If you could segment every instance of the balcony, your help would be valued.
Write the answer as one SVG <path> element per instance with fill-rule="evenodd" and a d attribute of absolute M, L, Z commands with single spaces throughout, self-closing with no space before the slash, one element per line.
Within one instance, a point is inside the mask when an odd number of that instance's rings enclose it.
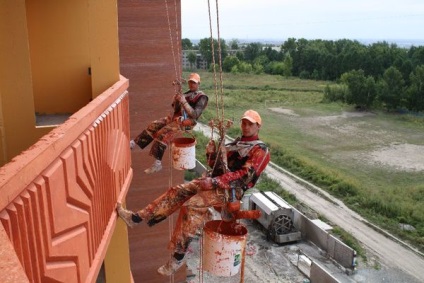
<path fill-rule="evenodd" d="M 103 263 L 116 226 L 115 206 L 117 201 L 125 197 L 132 179 L 131 156 L 129 148 L 129 115 L 128 80 L 121 76 L 119 81 L 73 115 L 62 124 L 43 137 L 35 144 L 0 169 L 0 246 L 0 282 L 95 282 Z"/>

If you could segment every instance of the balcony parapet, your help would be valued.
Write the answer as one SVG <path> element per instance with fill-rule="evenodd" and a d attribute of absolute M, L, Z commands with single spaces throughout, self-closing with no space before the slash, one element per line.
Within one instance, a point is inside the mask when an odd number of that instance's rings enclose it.
<path fill-rule="evenodd" d="M 64 123 L 43 137 L 35 144 L 0 169 L 0 222 L 0 244 L 2 248 L 0 255 L 0 282 L 17 282 L 12 279 L 26 277 L 28 282 L 95 282 L 116 223 L 115 203 L 127 192 L 132 178 L 131 159 L 129 147 L 129 115 L 128 80 L 121 76 L 119 81 L 72 116 Z M 10 260 L 18 259 L 20 266 L 12 268 Z M 10 271 L 16 276 L 11 278 Z"/>

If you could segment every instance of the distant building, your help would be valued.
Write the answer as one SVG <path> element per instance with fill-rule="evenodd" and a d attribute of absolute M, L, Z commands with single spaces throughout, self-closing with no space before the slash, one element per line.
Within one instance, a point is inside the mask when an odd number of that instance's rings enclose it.
<path fill-rule="evenodd" d="M 208 64 L 206 60 L 202 55 L 199 50 L 183 50 L 182 57 L 182 68 L 185 69 L 205 69 L 205 71 L 208 67 Z M 191 64 L 188 58 L 188 57 L 191 52 L 195 53 L 196 55 L 196 60 L 194 64 Z M 243 52 L 245 51 L 241 49 L 237 49 L 239 50 L 227 50 L 228 56 L 236 56 L 236 53 L 240 51 Z"/>
<path fill-rule="evenodd" d="M 208 67 L 207 61 L 206 60 L 201 54 L 199 50 L 183 50 L 182 57 L 182 68 L 185 69 L 207 69 Z M 195 64 L 191 64 L 188 58 L 188 57 L 190 53 L 192 53 L 196 54 L 196 61 L 193 63 Z"/>

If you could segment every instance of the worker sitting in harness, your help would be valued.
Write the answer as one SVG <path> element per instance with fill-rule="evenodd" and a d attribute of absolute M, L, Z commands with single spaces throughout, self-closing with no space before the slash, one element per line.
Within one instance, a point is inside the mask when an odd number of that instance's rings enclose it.
<path fill-rule="evenodd" d="M 228 200 L 226 191 L 234 189 L 236 199 L 240 201 L 246 189 L 253 187 L 270 160 L 270 154 L 266 145 L 260 141 L 258 135 L 262 122 L 260 115 L 255 110 L 247 110 L 241 118 L 241 125 L 242 137 L 237 139 L 226 147 L 228 170 L 218 170 L 210 177 L 202 177 L 170 188 L 158 198 L 144 208 L 135 212 L 124 209 L 120 203 L 116 204 L 118 214 L 128 226 L 132 227 L 144 220 L 150 227 L 164 220 L 176 210 L 181 209 L 168 248 L 173 251 L 173 256 L 167 263 L 159 268 L 158 272 L 163 275 L 170 275 L 177 271 L 185 262 L 185 254 L 192 239 L 207 220 L 211 219 L 210 207 L 225 207 Z M 206 149 L 210 162 L 211 167 L 213 168 L 215 157 L 219 156 L 215 143 L 212 139 Z"/>
<path fill-rule="evenodd" d="M 150 123 L 147 128 L 140 133 L 137 137 L 130 141 L 130 148 L 133 149 L 137 144 L 142 150 L 154 140 L 150 150 L 150 155 L 155 158 L 153 165 L 144 172 L 148 174 L 162 170 L 162 163 L 161 161 L 168 144 L 174 139 L 174 137 L 179 131 L 184 130 L 188 127 L 194 127 L 206 106 L 208 102 L 208 97 L 201 91 L 199 91 L 200 77 L 197 73 L 191 73 L 188 80 L 189 90 L 183 94 L 175 94 L 173 104 L 173 115 L 161 118 Z"/>

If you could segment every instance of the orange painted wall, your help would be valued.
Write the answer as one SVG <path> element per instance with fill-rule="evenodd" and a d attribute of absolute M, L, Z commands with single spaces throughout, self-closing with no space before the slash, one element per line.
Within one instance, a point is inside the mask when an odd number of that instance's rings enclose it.
<path fill-rule="evenodd" d="M 33 155 L 33 145 L 56 127 L 36 127 L 35 113 L 53 114 L 76 113 L 120 80 L 118 30 L 117 0 L 80 0 L 66 1 L 44 0 L 15 0 L 13 1 L 0 1 L 0 166 L 5 164 L 24 151 L 32 159 L 43 158 Z M 129 271 L 128 240 L 126 226 L 119 225 L 114 229 L 105 258 L 105 271 L 108 281 L 114 282 L 113 278 L 121 278 L 120 282 L 132 282 L 132 277 Z M 62 132 L 61 142 L 72 133 Z M 3 200 L 11 203 L 13 199 L 5 198 Z M 117 150 L 110 150 L 111 156 Z M 114 207 L 109 207 L 109 211 L 114 211 Z M 15 186 L 16 191 L 22 188 Z"/>
<path fill-rule="evenodd" d="M 89 74 L 90 60 L 90 50 L 88 0 L 62 1 L 46 1 L 26 0 L 29 42 L 31 61 L 31 70 L 33 78 L 33 84 L 35 112 L 42 114 L 73 113 L 88 103 L 91 98 L 91 79 Z"/>
<path fill-rule="evenodd" d="M 0 165 L 4 164 L 23 150 L 33 144 L 39 137 L 35 138 L 36 134 L 32 85 L 32 77 L 30 65 L 30 57 L 29 52 L 25 2 L 24 0 L 17 0 L 15 1 L 1 1 L 0 4 Z"/>
<path fill-rule="evenodd" d="M 29 0 L 26 1 L 32 73 L 34 78 L 33 85 L 34 93 L 35 111 L 42 114 L 73 113 L 85 105 L 119 79 L 119 64 L 117 6 L 116 0 L 102 0 L 47 1 Z"/>
<path fill-rule="evenodd" d="M 52 130 L 56 126 L 36 127 L 35 114 L 70 114 L 74 113 L 119 80 L 119 54 L 117 0 L 78 0 L 72 1 L 32 0 L 0 1 L 0 166 L 4 164 L 36 142 L 40 138 Z"/>
<path fill-rule="evenodd" d="M 89 16 L 90 20 L 89 24 L 90 52 L 92 98 L 96 97 L 108 88 L 112 84 L 119 80 L 120 71 L 119 70 L 119 50 L 118 27 L 118 21 L 117 0 L 90 0 L 89 11 Z"/>

